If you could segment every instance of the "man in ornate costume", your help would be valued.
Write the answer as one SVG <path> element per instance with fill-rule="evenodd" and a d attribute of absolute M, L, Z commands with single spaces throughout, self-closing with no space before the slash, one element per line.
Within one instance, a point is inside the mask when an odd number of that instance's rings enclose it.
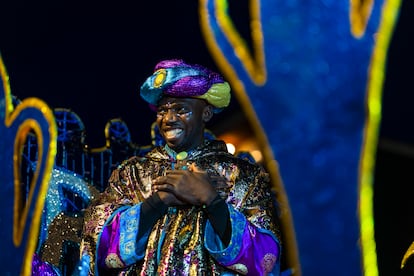
<path fill-rule="evenodd" d="M 82 259 L 90 259 L 90 274 L 102 275 L 280 275 L 280 250 L 275 199 L 271 190 L 269 177 L 262 167 L 228 153 L 224 141 L 205 138 L 205 126 L 215 113 L 228 106 L 230 99 L 230 86 L 220 75 L 200 65 L 187 64 L 182 60 L 166 60 L 158 63 L 153 73 L 140 88 L 141 97 L 157 109 L 156 121 L 160 134 L 165 141 L 165 145 L 156 147 L 143 157 L 133 157 L 120 164 L 113 172 L 106 190 L 86 209 L 81 250 Z"/>

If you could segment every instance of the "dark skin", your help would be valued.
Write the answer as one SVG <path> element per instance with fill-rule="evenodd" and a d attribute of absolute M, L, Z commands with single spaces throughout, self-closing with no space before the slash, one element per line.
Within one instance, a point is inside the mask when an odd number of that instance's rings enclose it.
<path fill-rule="evenodd" d="M 188 98 L 165 97 L 159 102 L 156 122 L 159 128 L 161 134 L 170 148 L 177 152 L 188 151 L 194 149 L 203 143 L 205 124 L 213 117 L 213 107 L 202 99 Z M 171 170 L 166 172 L 166 175 L 156 178 L 153 182 L 152 190 L 158 194 L 161 200 L 168 206 L 189 205 L 200 206 L 204 205 L 208 206 L 217 196 L 216 189 L 207 173 L 192 165 L 186 170 Z"/>

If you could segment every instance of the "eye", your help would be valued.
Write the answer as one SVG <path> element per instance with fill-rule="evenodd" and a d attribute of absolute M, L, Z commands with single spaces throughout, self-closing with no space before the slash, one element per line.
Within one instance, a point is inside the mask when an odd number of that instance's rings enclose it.
<path fill-rule="evenodd" d="M 161 108 L 157 110 L 157 116 L 165 116 L 167 114 L 167 110 L 169 110 L 165 108 Z"/>
<path fill-rule="evenodd" d="M 191 112 L 189 108 L 182 106 L 184 107 L 178 107 L 175 111 L 176 114 L 180 116 L 185 115 Z"/>
<path fill-rule="evenodd" d="M 169 110 L 178 117 L 184 117 L 190 115 L 191 115 L 192 111 L 191 110 L 188 106 L 176 105 L 172 107 L 170 105 L 166 106 L 168 105 L 164 106 L 160 106 L 157 111 L 157 117 L 161 118 L 166 116 L 167 115 Z"/>

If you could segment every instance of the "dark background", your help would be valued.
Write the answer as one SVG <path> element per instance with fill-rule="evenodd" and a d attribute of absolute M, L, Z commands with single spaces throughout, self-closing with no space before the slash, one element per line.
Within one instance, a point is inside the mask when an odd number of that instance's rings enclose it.
<path fill-rule="evenodd" d="M 114 118 L 121 118 L 127 123 L 134 142 L 143 145 L 150 144 L 150 128 L 153 118 L 146 105 L 139 97 L 139 86 L 152 72 L 154 65 L 161 59 L 180 57 L 190 62 L 203 64 L 213 69 L 217 68 L 204 43 L 198 22 L 198 0 L 164 1 L 118 1 L 115 6 L 113 1 L 17 1 L 2 1 L 0 8 L 0 52 L 9 75 L 12 94 L 21 99 L 32 97 L 42 98 L 51 108 L 63 107 L 71 109 L 79 115 L 85 125 L 87 133 L 86 143 L 91 147 L 99 147 L 105 144 L 104 128 L 107 121 Z M 399 19 L 390 46 L 383 95 L 383 109 L 375 173 L 375 227 L 377 244 L 378 264 L 381 276 L 414 275 L 414 260 L 409 261 L 405 269 L 400 269 L 401 260 L 408 247 L 414 240 L 413 204 L 414 138 L 413 78 L 414 46 L 413 37 L 414 15 L 414 1 L 403 0 Z M 242 125 L 247 125 L 236 99 L 233 99 L 230 108 L 221 114 L 210 128 L 218 135 Z M 248 26 L 247 1 L 229 1 L 234 18 L 238 18 L 238 27 L 242 30 Z M 218 120 L 225 118 L 225 122 L 219 125 Z"/>

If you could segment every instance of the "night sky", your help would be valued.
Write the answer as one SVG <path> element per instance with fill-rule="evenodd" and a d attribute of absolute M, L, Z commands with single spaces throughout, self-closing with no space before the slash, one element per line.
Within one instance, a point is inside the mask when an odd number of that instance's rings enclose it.
<path fill-rule="evenodd" d="M 138 95 L 140 85 L 151 73 L 155 64 L 162 59 L 180 57 L 190 62 L 203 64 L 213 69 L 217 69 L 203 41 L 198 21 L 198 1 L 191 0 L 169 1 L 123 1 L 115 5 L 108 1 L 29 1 L 10 1 L 2 4 L 0 47 L 0 52 L 9 74 L 12 93 L 21 99 L 34 96 L 42 99 L 53 108 L 58 107 L 70 108 L 79 115 L 85 125 L 88 137 L 87 141 L 92 146 L 101 146 L 104 142 L 104 126 L 109 119 L 121 117 L 130 128 L 133 140 L 141 144 L 149 143 L 149 134 L 141 132 L 150 126 L 153 116 Z M 414 145 L 414 128 L 410 126 L 414 111 L 411 105 L 413 98 L 412 71 L 411 67 L 414 61 L 413 27 L 413 1 L 404 0 L 400 16 L 390 47 L 383 98 L 383 115 L 381 129 L 381 137 L 400 143 Z M 243 5 L 233 5 L 232 11 L 236 18 L 248 18 Z M 237 100 L 233 99 L 232 106 L 237 106 Z"/>
<path fill-rule="evenodd" d="M 84 122 L 87 133 L 87 143 L 92 147 L 104 146 L 104 128 L 107 121 L 114 118 L 122 118 L 128 125 L 134 142 L 141 144 L 150 144 L 150 128 L 154 115 L 138 94 L 140 85 L 152 72 L 154 65 L 161 59 L 180 57 L 192 63 L 201 63 L 215 70 L 215 64 L 204 44 L 198 21 L 198 0 L 162 1 L 118 1 L 115 6 L 114 1 L 24 1 L 12 0 L 1 4 L 0 27 L 0 52 L 9 75 L 12 94 L 21 99 L 37 97 L 43 100 L 52 108 L 62 107 L 72 109 Z M 401 273 L 399 266 L 402 256 L 414 238 L 412 197 L 414 182 L 414 127 L 413 88 L 414 40 L 414 1 L 403 0 L 400 16 L 390 47 L 383 96 L 383 111 L 375 177 L 376 229 L 379 264 L 381 276 L 410 275 L 414 273 L 414 265 Z M 245 6 L 241 5 L 231 12 L 245 19 Z M 230 110 L 222 116 L 238 112 L 237 100 L 233 99 Z"/>
<path fill-rule="evenodd" d="M 60 107 L 69 108 L 79 115 L 85 125 L 87 133 L 87 142 L 91 147 L 104 145 L 104 127 L 107 121 L 114 118 L 122 118 L 127 124 L 131 132 L 133 141 L 142 144 L 149 143 L 150 124 L 155 116 L 138 94 L 140 85 L 151 74 L 156 63 L 160 60 L 179 57 L 193 63 L 200 63 L 215 69 L 215 65 L 207 50 L 202 39 L 198 23 L 197 1 L 191 0 L 165 1 L 161 6 L 159 2 L 128 1 L 115 4 L 108 1 L 11 1 L 6 4 L 7 10 L 6 17 L 1 16 L 2 35 L 0 42 L 0 51 L 9 74 L 12 93 L 21 99 L 34 96 L 43 99 L 51 108 Z"/>

